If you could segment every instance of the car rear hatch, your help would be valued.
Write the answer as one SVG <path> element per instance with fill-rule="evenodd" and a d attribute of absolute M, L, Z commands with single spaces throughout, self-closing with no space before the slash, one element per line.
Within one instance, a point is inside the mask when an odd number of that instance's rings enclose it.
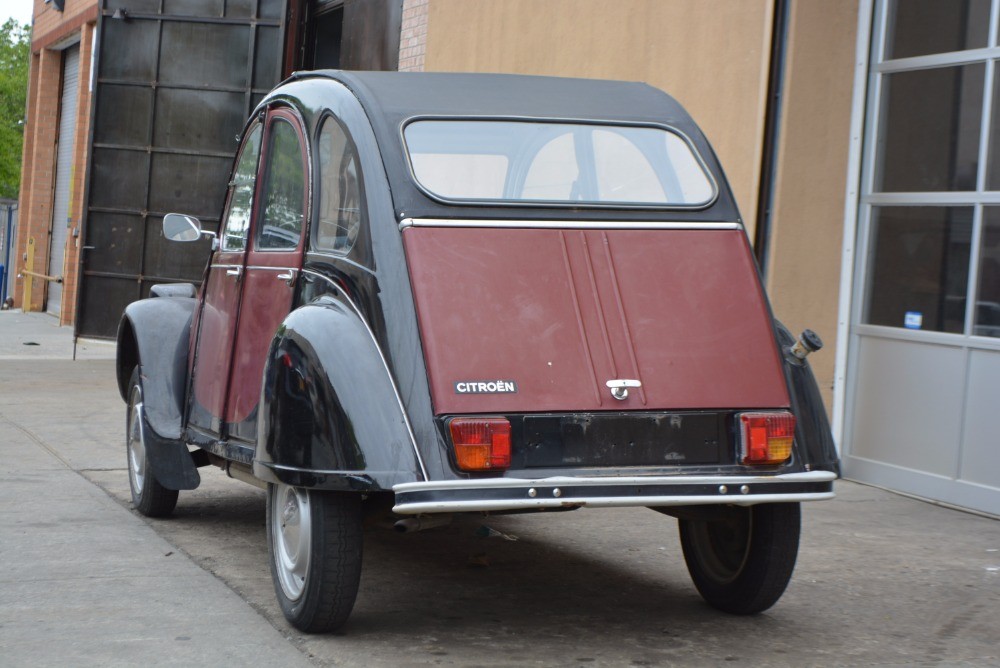
<path fill-rule="evenodd" d="M 403 231 L 435 413 L 440 416 L 468 414 L 544 414 L 630 412 L 649 414 L 787 408 L 789 400 L 767 305 L 743 230 L 737 224 L 652 225 L 645 229 L 572 229 L 481 227 L 421 220 Z M 608 382 L 638 381 L 624 399 L 616 399 Z"/>

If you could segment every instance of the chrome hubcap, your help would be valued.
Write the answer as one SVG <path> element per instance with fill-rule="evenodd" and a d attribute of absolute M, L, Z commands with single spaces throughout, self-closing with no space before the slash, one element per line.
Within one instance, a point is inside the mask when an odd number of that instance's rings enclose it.
<path fill-rule="evenodd" d="M 141 425 L 142 399 L 140 388 L 136 387 L 133 391 L 131 402 L 132 410 L 130 411 L 127 438 L 130 482 L 136 495 L 141 495 L 144 484 L 145 458 L 145 450 Z"/>
<path fill-rule="evenodd" d="M 296 600 L 301 596 L 304 589 L 309 566 L 311 545 L 311 517 L 308 491 L 278 483 L 275 487 L 271 500 L 271 527 L 275 565 L 279 583 L 286 597 L 291 600 Z"/>

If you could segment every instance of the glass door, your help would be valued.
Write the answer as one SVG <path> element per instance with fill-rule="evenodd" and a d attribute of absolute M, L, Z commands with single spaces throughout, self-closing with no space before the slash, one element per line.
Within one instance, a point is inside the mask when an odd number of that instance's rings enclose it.
<path fill-rule="evenodd" d="M 882 0 L 875 2 L 869 79 L 850 348 L 845 470 L 850 477 L 958 505 L 1000 513 L 1000 441 L 990 427 L 1000 391 L 1000 87 L 997 0 Z"/>

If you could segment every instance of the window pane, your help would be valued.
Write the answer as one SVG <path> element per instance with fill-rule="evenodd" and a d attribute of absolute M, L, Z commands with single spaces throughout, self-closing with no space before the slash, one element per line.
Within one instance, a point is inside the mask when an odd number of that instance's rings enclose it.
<path fill-rule="evenodd" d="M 528 200 L 572 200 L 581 198 L 575 190 L 580 182 L 578 165 L 573 135 L 568 132 L 547 142 L 544 147 L 535 154 L 521 190 L 521 198 Z"/>
<path fill-rule="evenodd" d="M 994 74 L 993 104 L 991 118 L 989 144 L 987 156 L 987 167 L 986 190 L 1000 190 L 1000 76 Z"/>
<path fill-rule="evenodd" d="M 298 246 L 303 220 L 304 182 L 304 170 L 298 136 L 291 124 L 279 118 L 272 126 L 270 132 L 266 188 L 263 201 L 264 211 L 257 235 L 257 248 L 266 250 L 293 249 Z"/>
<path fill-rule="evenodd" d="M 662 207 L 706 205 L 715 196 L 715 186 L 689 144 L 679 135 L 664 128 L 518 121 L 416 121 L 403 131 L 415 179 L 427 190 L 445 199 L 593 204 L 618 204 Z"/>
<path fill-rule="evenodd" d="M 414 172 L 420 175 L 420 183 L 430 191 L 446 199 L 468 198 L 473 199 L 501 199 L 506 178 L 508 161 L 506 157 L 499 155 L 464 153 L 426 153 L 410 154 Z"/>
<path fill-rule="evenodd" d="M 594 130 L 593 137 L 599 196 L 602 201 L 666 201 L 666 195 L 652 166 L 635 145 L 617 133 L 604 130 Z"/>
<path fill-rule="evenodd" d="M 879 143 L 881 167 L 875 190 L 888 192 L 976 190 L 976 182 L 984 81 L 984 64 L 971 65 L 887 74 L 883 79 L 883 127 Z"/>
<path fill-rule="evenodd" d="M 900 58 L 986 47 L 989 27 L 990 0 L 892 0 L 888 7 L 886 46 L 885 53 L 887 59 Z"/>
<path fill-rule="evenodd" d="M 324 122 L 319 141 L 320 181 L 320 203 L 316 239 L 317 248 L 347 253 L 352 248 L 359 232 L 362 219 L 362 202 L 357 154 L 353 144 L 339 124 L 331 117 Z"/>
<path fill-rule="evenodd" d="M 956 333 L 963 333 L 964 324 L 973 212 L 973 207 L 875 207 L 872 212 L 868 289 L 865 322 L 869 324 Z"/>
<path fill-rule="evenodd" d="M 982 336 L 1000 337 L 1000 207 L 985 207 L 984 212 L 984 222 L 979 259 L 979 271 L 974 334 Z"/>
<path fill-rule="evenodd" d="M 245 249 L 248 226 L 249 226 L 261 137 L 261 125 L 255 125 L 250 131 L 244 145 L 230 186 L 231 190 L 229 209 L 226 214 L 222 242 L 222 249 L 228 251 L 241 251 Z"/>

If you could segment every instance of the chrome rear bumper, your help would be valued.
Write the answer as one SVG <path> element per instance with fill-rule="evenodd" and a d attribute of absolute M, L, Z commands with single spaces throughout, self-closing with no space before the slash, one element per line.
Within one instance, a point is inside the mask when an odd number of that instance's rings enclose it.
<path fill-rule="evenodd" d="M 392 512 L 400 514 L 552 509 L 586 507 L 675 506 L 717 504 L 750 505 L 761 503 L 815 501 L 834 498 L 833 483 L 837 474 L 825 471 L 764 476 L 554 477 L 535 479 L 499 478 L 404 483 L 393 486 L 396 502 Z"/>

